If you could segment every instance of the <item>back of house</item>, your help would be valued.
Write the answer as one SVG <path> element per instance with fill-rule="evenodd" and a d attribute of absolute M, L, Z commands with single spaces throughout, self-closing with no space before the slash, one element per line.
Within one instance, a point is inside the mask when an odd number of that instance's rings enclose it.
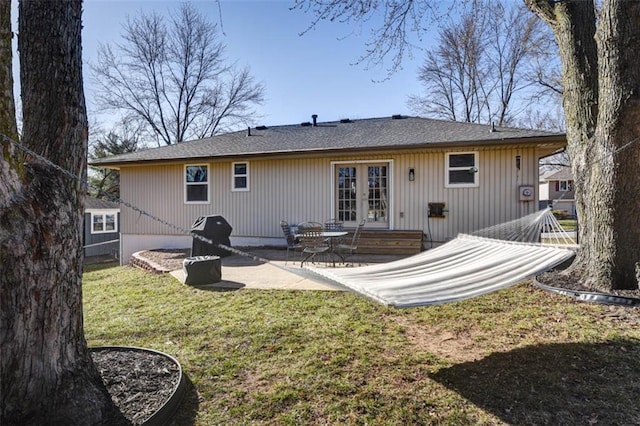
<path fill-rule="evenodd" d="M 364 218 L 367 231 L 419 230 L 424 234 L 426 247 L 447 241 L 457 235 L 518 218 L 538 210 L 538 160 L 560 150 L 566 145 L 565 135 L 534 130 L 497 127 L 405 116 L 326 122 L 305 122 L 301 124 L 269 127 L 262 126 L 194 141 L 96 160 L 91 164 L 120 170 L 121 198 L 162 221 L 155 220 L 134 210 L 122 209 L 121 248 L 123 263 L 135 252 L 143 249 L 191 247 L 192 238 L 177 228 L 187 231 L 198 217 L 213 215 L 223 216 L 233 227 L 231 241 L 234 246 L 286 246 L 279 222 L 286 219 L 292 226 L 307 221 L 324 222 L 331 220 L 342 222 L 346 228 L 353 228 Z"/>

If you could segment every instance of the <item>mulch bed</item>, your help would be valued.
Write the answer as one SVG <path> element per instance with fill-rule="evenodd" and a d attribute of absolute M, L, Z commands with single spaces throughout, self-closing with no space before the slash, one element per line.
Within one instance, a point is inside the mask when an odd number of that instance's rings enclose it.
<path fill-rule="evenodd" d="M 191 249 L 155 249 L 153 250 L 140 251 L 139 256 L 161 266 L 167 270 L 171 271 L 175 270 L 182 269 L 184 259 L 190 255 Z"/>
<path fill-rule="evenodd" d="M 179 367 L 169 358 L 157 353 L 140 350 L 129 350 L 125 348 L 97 348 L 92 351 L 92 358 L 114 402 L 126 419 L 134 425 L 141 425 L 153 415 L 168 401 L 178 384 L 180 377 Z"/>

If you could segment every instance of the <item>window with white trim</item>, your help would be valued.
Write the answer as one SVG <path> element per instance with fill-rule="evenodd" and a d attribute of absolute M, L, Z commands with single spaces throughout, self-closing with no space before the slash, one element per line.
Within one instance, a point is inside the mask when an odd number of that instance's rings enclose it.
<path fill-rule="evenodd" d="M 91 234 L 112 233 L 118 231 L 117 215 L 117 211 L 112 212 L 91 213 Z"/>
<path fill-rule="evenodd" d="M 460 187 L 475 187 L 479 186 L 478 171 L 478 152 L 456 152 L 454 153 L 445 153 L 445 187 L 455 188 Z"/>
<path fill-rule="evenodd" d="M 185 203 L 208 203 L 209 199 L 209 166 L 204 164 L 198 165 L 185 165 Z"/>
<path fill-rule="evenodd" d="M 559 183 L 559 191 L 563 191 L 564 192 L 568 191 L 572 189 L 570 183 L 570 181 L 566 180 L 560 180 Z"/>
<path fill-rule="evenodd" d="M 249 166 L 248 162 L 237 162 L 232 164 L 232 191 L 249 191 Z"/>

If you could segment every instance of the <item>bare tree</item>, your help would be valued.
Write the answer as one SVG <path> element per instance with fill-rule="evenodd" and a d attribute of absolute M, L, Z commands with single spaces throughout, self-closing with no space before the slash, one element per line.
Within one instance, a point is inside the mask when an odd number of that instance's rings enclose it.
<path fill-rule="evenodd" d="M 517 127 L 543 130 L 547 130 L 560 133 L 566 130 L 562 105 L 555 101 L 550 101 L 548 104 L 542 101 L 534 107 L 536 108 L 527 109 L 523 111 L 508 123 Z"/>
<path fill-rule="evenodd" d="M 534 82 L 531 77 L 539 52 L 540 39 L 545 32 L 541 22 L 522 5 L 505 8 L 501 3 L 482 1 L 475 1 L 471 10 L 463 14 L 459 20 L 450 19 L 448 24 L 439 32 L 439 45 L 435 48 L 427 51 L 425 63 L 419 68 L 418 80 L 423 83 L 425 95 L 410 96 L 408 103 L 414 111 L 420 114 L 458 121 L 485 123 L 494 122 L 499 125 L 513 124 L 519 115 L 532 108 L 532 99 L 540 100 L 541 93 L 529 92 Z"/>
<path fill-rule="evenodd" d="M 225 47 L 219 40 L 217 26 L 211 23 L 190 4 L 184 3 L 180 7 L 169 21 L 157 13 L 146 14 L 141 12 L 136 18 L 128 19 L 123 28 L 123 42 L 99 46 L 97 63 L 91 66 L 97 90 L 97 100 L 100 107 L 106 110 L 121 112 L 142 122 L 147 135 L 158 143 L 171 144 L 193 139 L 206 137 L 251 123 L 255 116 L 254 106 L 263 103 L 264 85 L 255 82 L 248 68 L 239 68 L 234 64 L 227 63 L 224 53 Z"/>
<path fill-rule="evenodd" d="M 0 419 L 1 424 L 116 424 L 123 419 L 113 404 L 92 359 L 84 337 L 81 289 L 82 263 L 82 221 L 84 190 L 80 181 L 68 175 L 83 175 L 86 169 L 87 125 L 82 83 L 81 32 L 82 1 L 23 1 L 19 3 L 19 38 L 21 94 L 23 109 L 23 135 L 20 142 L 28 151 L 14 144 L 16 134 L 10 80 L 6 74 L 0 80 L 3 96 L 0 108 L 3 157 L 0 161 L 0 339 L 2 346 L 0 389 L 1 406 Z M 2 65 L 11 64 L 8 9 L 10 1 L 1 0 Z"/>
<path fill-rule="evenodd" d="M 530 66 L 526 74 L 526 78 L 535 83 L 535 94 L 539 99 L 552 98 L 561 98 L 563 93 L 560 60 L 557 44 L 551 29 L 547 26 L 544 30 L 537 34 L 536 42 L 531 45 L 533 62 Z"/>
<path fill-rule="evenodd" d="M 487 115 L 489 105 L 484 94 L 487 90 L 484 86 L 489 70 L 485 59 L 488 39 L 486 13 L 481 9 L 482 14 L 475 16 L 472 12 L 462 17 L 459 25 L 452 23 L 440 31 L 440 42 L 437 48 L 427 52 L 425 63 L 419 69 L 419 79 L 425 87 L 426 96 L 411 96 L 409 100 L 412 109 L 422 114 L 458 121 L 473 122 L 489 122 Z"/>
<path fill-rule="evenodd" d="M 557 1 L 541 0 L 524 0 L 525 4 L 550 27 L 557 42 L 562 70 L 562 89 L 568 148 L 574 177 L 578 219 L 582 225 L 580 231 L 581 248 L 571 270 L 593 288 L 604 290 L 637 288 L 640 281 L 640 227 L 637 222 L 640 211 L 640 177 L 637 172 L 640 161 L 640 58 L 637 53 L 640 37 L 640 1 L 604 0 L 598 2 L 578 0 Z M 413 25 L 426 26 L 425 12 L 438 3 L 433 1 L 383 0 L 372 2 L 365 0 L 298 0 L 298 7 L 314 11 L 318 19 L 365 19 L 382 12 L 388 18 L 390 10 L 395 11 L 394 19 L 385 19 L 383 27 L 375 34 L 388 39 L 373 41 L 373 47 L 388 47 L 403 42 L 402 32 Z M 394 50 L 394 64 L 401 60 L 404 50 Z M 377 52 L 383 57 L 393 51 L 381 48 Z"/>
<path fill-rule="evenodd" d="M 139 137 L 140 131 L 134 124 L 124 119 L 107 132 L 99 131 L 89 139 L 89 157 L 91 160 L 110 156 L 134 152 L 141 148 L 140 138 Z M 113 200 L 120 198 L 120 180 L 119 170 L 106 168 L 95 168 L 91 167 L 89 175 L 90 186 L 89 191 L 92 195 L 98 198 Z"/>

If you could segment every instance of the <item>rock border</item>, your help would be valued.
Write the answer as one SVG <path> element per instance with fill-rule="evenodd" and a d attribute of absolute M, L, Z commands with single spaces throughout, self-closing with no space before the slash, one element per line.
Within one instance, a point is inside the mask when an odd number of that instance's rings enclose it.
<path fill-rule="evenodd" d="M 149 250 L 143 250 L 133 253 L 129 261 L 129 265 L 143 270 L 155 274 L 161 274 L 170 273 L 171 270 L 145 257 L 141 254 Z"/>

